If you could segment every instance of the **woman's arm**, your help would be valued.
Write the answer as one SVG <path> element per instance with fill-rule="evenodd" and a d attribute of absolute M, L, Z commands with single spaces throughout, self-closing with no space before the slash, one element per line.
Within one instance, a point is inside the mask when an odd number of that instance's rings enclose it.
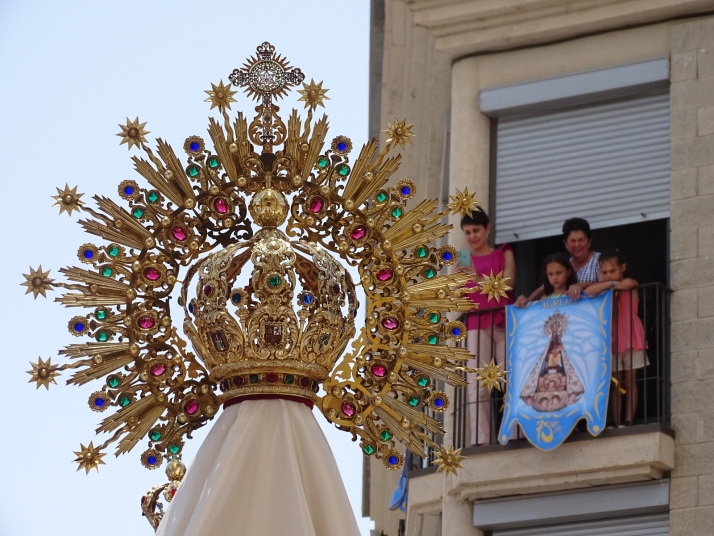
<path fill-rule="evenodd" d="M 507 280 L 507 284 L 512 287 L 515 287 L 516 275 L 516 267 L 515 258 L 513 253 L 511 249 L 507 249 L 503 251 L 504 255 L 504 262 L 503 277 Z"/>

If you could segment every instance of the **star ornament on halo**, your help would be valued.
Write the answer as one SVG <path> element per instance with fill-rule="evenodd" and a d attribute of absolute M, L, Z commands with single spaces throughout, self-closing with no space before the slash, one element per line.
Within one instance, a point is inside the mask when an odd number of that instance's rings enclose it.
<path fill-rule="evenodd" d="M 91 441 L 87 447 L 80 443 L 80 451 L 74 451 L 74 453 L 78 458 L 73 461 L 79 464 L 77 471 L 78 471 L 84 468 L 87 475 L 93 469 L 98 472 L 98 465 L 106 463 L 101 459 L 106 455 L 100 452 L 101 447 L 94 448 L 93 443 Z"/>
<path fill-rule="evenodd" d="M 122 137 L 121 145 L 127 143 L 129 151 L 134 146 L 139 147 L 148 140 L 144 137 L 151 132 L 145 130 L 146 122 L 140 124 L 138 117 L 133 121 L 130 121 L 127 116 L 126 121 L 126 125 L 118 124 L 123 131 L 115 135 Z"/>
<path fill-rule="evenodd" d="M 436 454 L 435 452 L 436 458 L 433 462 L 438 465 L 437 472 L 443 471 L 448 475 L 451 471 L 455 476 L 457 473 L 457 469 L 464 467 L 460 462 L 467 458 L 460 455 L 461 448 L 454 450 L 452 445 L 447 450 L 442 444 Z"/>
<path fill-rule="evenodd" d="M 57 201 L 52 206 L 60 208 L 60 215 L 66 211 L 71 216 L 73 210 L 80 211 L 81 207 L 84 203 L 80 198 L 85 194 L 81 193 L 77 193 L 77 186 L 71 189 L 70 189 L 66 183 L 64 189 L 56 188 L 58 195 L 51 197 Z"/>
<path fill-rule="evenodd" d="M 474 369 L 477 375 L 476 379 L 480 382 L 480 387 L 486 387 L 490 393 L 494 387 L 501 391 L 501 386 L 506 383 L 506 371 L 501 370 L 501 365 L 495 364 L 493 358 L 490 363 L 481 368 Z"/>
<path fill-rule="evenodd" d="M 22 274 L 26 281 L 19 285 L 28 287 L 25 294 L 33 293 L 35 300 L 39 294 L 46 298 L 46 291 L 53 290 L 53 286 L 54 280 L 49 278 L 50 270 L 46 271 L 42 270 L 41 264 L 36 271 L 30 267 L 30 274 Z"/>
<path fill-rule="evenodd" d="M 502 271 L 495 275 L 492 269 L 490 275 L 485 275 L 483 280 L 478 285 L 481 290 L 481 294 L 486 294 L 489 300 L 495 299 L 499 304 L 501 296 L 502 297 L 506 298 L 508 290 L 509 291 L 513 289 L 505 283 L 511 278 L 503 278 L 503 271 Z"/>
<path fill-rule="evenodd" d="M 38 359 L 38 363 L 34 363 L 30 362 L 32 370 L 26 372 L 32 376 L 28 383 L 36 382 L 36 387 L 38 390 L 40 386 L 44 386 L 49 391 L 49 383 L 57 384 L 54 378 L 60 375 L 56 372 L 59 366 L 51 364 L 51 357 L 45 362 L 40 356 Z"/>
<path fill-rule="evenodd" d="M 303 83 L 303 89 L 298 89 L 298 91 L 302 96 L 297 100 L 300 102 L 305 102 L 305 108 L 310 108 L 310 110 L 315 110 L 318 105 L 324 107 L 324 100 L 329 100 L 331 99 L 325 95 L 330 89 L 323 89 L 322 86 L 323 82 L 322 81 L 316 84 L 312 78 L 309 84 Z"/>
<path fill-rule="evenodd" d="M 451 202 L 447 205 L 453 215 L 458 213 L 463 218 L 465 215 L 472 216 L 473 211 L 479 211 L 478 205 L 479 200 L 475 199 L 475 193 L 469 193 L 467 187 L 462 191 L 456 190 L 456 195 L 449 195 Z"/>
<path fill-rule="evenodd" d="M 415 135 L 411 131 L 412 124 L 406 124 L 406 118 L 399 122 L 395 117 L 393 122 L 389 124 L 387 130 L 383 131 L 389 136 L 386 142 L 388 145 L 397 144 L 404 148 L 406 143 L 412 143 L 410 138 Z"/>
<path fill-rule="evenodd" d="M 211 83 L 212 89 L 204 92 L 208 94 L 208 98 L 203 102 L 211 102 L 211 109 L 218 107 L 220 113 L 223 113 L 226 109 L 230 109 L 230 103 L 237 102 L 233 97 L 237 92 L 230 89 L 231 85 L 225 86 L 222 79 L 218 85 Z"/>

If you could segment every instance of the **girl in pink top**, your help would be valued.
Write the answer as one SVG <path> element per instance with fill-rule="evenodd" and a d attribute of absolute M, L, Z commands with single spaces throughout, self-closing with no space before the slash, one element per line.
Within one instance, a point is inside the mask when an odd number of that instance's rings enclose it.
<path fill-rule="evenodd" d="M 478 358 L 467 361 L 469 368 L 477 368 L 494 359 L 496 363 L 503 364 L 505 353 L 505 317 L 502 307 L 513 302 L 513 296 L 509 293 L 508 299 L 491 300 L 479 291 L 466 295 L 479 307 L 467 318 L 467 349 Z M 485 277 L 502 272 L 512 286 L 515 279 L 515 261 L 512 249 L 507 244 L 498 249 L 488 245 L 488 239 L 491 228 L 487 214 L 479 207 L 479 211 L 474 211 L 472 216 L 465 216 L 460 223 L 470 250 L 470 263 L 466 264 L 460 257 L 456 269 L 464 271 L 474 272 L 476 276 L 469 286 L 473 287 Z M 469 419 L 471 444 L 489 444 L 497 438 L 490 394 L 486 388 L 479 389 L 475 374 L 467 373 Z"/>
<path fill-rule="evenodd" d="M 604 282 L 593 284 L 585 290 L 588 295 L 593 296 L 609 288 L 614 288 L 612 335 L 612 372 L 625 390 L 624 419 L 622 419 L 622 396 L 618 389 L 611 389 L 611 405 L 615 425 L 622 427 L 631 425 L 638 404 L 637 370 L 642 369 L 649 364 L 646 352 L 647 345 L 643 325 L 638 315 L 639 296 L 636 288 L 638 283 L 633 279 L 624 277 L 626 266 L 624 259 L 618 251 L 603 252 L 599 257 L 600 272 Z"/>

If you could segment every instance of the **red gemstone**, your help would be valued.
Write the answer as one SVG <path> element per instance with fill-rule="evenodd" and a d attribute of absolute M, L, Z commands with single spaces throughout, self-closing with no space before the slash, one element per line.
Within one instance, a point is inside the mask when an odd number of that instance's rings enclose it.
<path fill-rule="evenodd" d="M 204 285 L 203 291 L 206 296 L 210 296 L 212 294 L 213 290 L 212 286 L 210 285 L 206 285 L 205 287 Z"/>
<path fill-rule="evenodd" d="M 393 274 L 391 270 L 387 268 L 385 268 L 378 271 L 377 276 L 378 280 L 382 282 L 388 281 L 392 278 Z"/>
<path fill-rule="evenodd" d="M 172 488 L 170 492 L 172 497 L 174 497 L 176 493 L 176 488 Z"/>
<path fill-rule="evenodd" d="M 309 384 L 311 383 L 309 378 L 305 377 L 301 377 L 300 380 L 300 385 L 305 388 L 306 388 L 311 385 Z"/>
<path fill-rule="evenodd" d="M 350 417 L 354 416 L 355 412 L 355 408 L 351 403 L 344 401 L 341 405 L 341 409 L 344 414 L 348 417 Z"/>
<path fill-rule="evenodd" d="M 274 373 L 267 373 L 266 376 L 266 381 L 269 383 L 276 383 L 278 380 L 279 379 L 278 374 Z"/>
<path fill-rule="evenodd" d="M 161 363 L 156 363 L 158 364 L 154 364 L 151 368 L 150 371 L 153 376 L 158 377 L 165 373 L 166 369 L 166 368 L 165 364 Z"/>
<path fill-rule="evenodd" d="M 141 501 L 141 505 L 143 506 L 146 501 L 146 496 L 142 496 Z"/>
<path fill-rule="evenodd" d="M 236 387 L 239 387 L 243 385 L 244 384 L 244 380 L 243 377 L 239 376 L 237 376 L 233 378 L 233 382 Z"/>
<path fill-rule="evenodd" d="M 190 415 L 192 415 L 197 412 L 199 408 L 199 404 L 196 400 L 192 400 L 187 403 L 185 407 L 185 411 Z"/>
<path fill-rule="evenodd" d="M 336 295 L 340 294 L 341 290 L 341 288 L 339 284 L 335 283 L 332 287 L 332 290 L 335 295 Z"/>
<path fill-rule="evenodd" d="M 311 202 L 310 207 L 310 211 L 314 213 L 319 213 L 322 209 L 324 205 L 324 200 L 320 197 L 315 197 Z"/>
<path fill-rule="evenodd" d="M 183 228 L 179 227 L 174 227 L 172 230 L 173 237 L 178 241 L 182 241 L 186 240 L 187 236 L 185 231 Z"/>
<path fill-rule="evenodd" d="M 139 318 L 138 323 L 140 328 L 146 330 L 150 329 L 154 326 L 155 322 L 154 321 L 151 317 L 147 316 L 144 316 Z"/>
<path fill-rule="evenodd" d="M 365 237 L 366 233 L 366 228 L 362 226 L 356 226 L 352 231 L 350 235 L 353 240 L 360 240 Z"/>
<path fill-rule="evenodd" d="M 156 268 L 150 267 L 144 271 L 144 275 L 147 279 L 151 281 L 155 281 L 159 279 L 160 277 L 160 272 Z"/>
<path fill-rule="evenodd" d="M 384 365 L 380 364 L 373 364 L 371 368 L 372 373 L 376 376 L 381 378 L 385 376 L 387 371 L 386 367 Z"/>
<path fill-rule="evenodd" d="M 228 211 L 228 204 L 226 200 L 222 198 L 218 198 L 214 203 L 214 207 L 216 211 L 222 214 L 226 214 Z"/>
<path fill-rule="evenodd" d="M 384 327 L 389 330 L 393 330 L 397 328 L 399 324 L 396 318 L 392 317 L 388 317 L 383 319 L 382 323 L 383 327 Z"/>

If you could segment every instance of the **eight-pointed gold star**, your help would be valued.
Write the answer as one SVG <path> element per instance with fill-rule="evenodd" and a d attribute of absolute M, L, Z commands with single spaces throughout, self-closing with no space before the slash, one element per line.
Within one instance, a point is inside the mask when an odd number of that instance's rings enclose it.
<path fill-rule="evenodd" d="M 456 476 L 458 468 L 463 468 L 460 462 L 467 458 L 460 455 L 461 448 L 454 450 L 451 445 L 448 450 L 442 445 L 441 445 L 436 453 L 436 458 L 434 463 L 438 465 L 437 473 L 443 470 L 447 474 L 452 471 Z"/>
<path fill-rule="evenodd" d="M 32 370 L 26 372 L 31 375 L 31 379 L 27 383 L 36 382 L 36 388 L 38 389 L 43 384 L 48 391 L 50 383 L 57 384 L 54 378 L 59 375 L 56 371 L 59 366 L 51 364 L 51 357 L 46 362 L 40 357 L 38 357 L 39 363 L 34 363 L 30 362 Z"/>
<path fill-rule="evenodd" d="M 298 91 L 302 96 L 297 100 L 305 102 L 305 108 L 309 108 L 314 111 L 318 105 L 324 107 L 323 100 L 331 100 L 325 95 L 330 89 L 323 89 L 322 86 L 323 82 L 322 81 L 316 84 L 312 78 L 309 84 L 303 83 L 303 89 L 298 89 Z"/>
<path fill-rule="evenodd" d="M 75 451 L 74 453 L 78 457 L 73 461 L 79 464 L 77 470 L 85 469 L 87 475 L 91 469 L 93 469 L 98 472 L 98 464 L 106 464 L 101 458 L 106 455 L 100 452 L 101 447 L 95 449 L 92 442 L 86 447 L 82 444 L 80 444 L 81 451 Z"/>
<path fill-rule="evenodd" d="M 403 149 L 406 142 L 412 143 L 410 139 L 414 135 L 411 131 L 412 124 L 406 125 L 406 118 L 400 122 L 395 117 L 393 122 L 389 124 L 387 130 L 383 131 L 389 136 L 386 142 L 388 145 L 395 144 L 399 144 Z"/>
<path fill-rule="evenodd" d="M 57 201 L 51 206 L 56 206 L 60 208 L 60 214 L 66 211 L 71 216 L 72 211 L 75 210 L 80 211 L 84 202 L 79 199 L 85 194 L 77 193 L 77 186 L 71 189 L 70 189 L 67 183 L 62 190 L 56 187 L 58 195 L 51 197 Z"/>
<path fill-rule="evenodd" d="M 232 97 L 238 92 L 230 90 L 230 83 L 227 87 L 223 82 L 222 79 L 217 86 L 211 82 L 212 90 L 203 90 L 208 94 L 208 98 L 203 102 L 211 102 L 211 109 L 217 107 L 222 114 L 226 109 L 230 109 L 230 103 L 237 101 Z"/>
<path fill-rule="evenodd" d="M 492 269 L 490 275 L 485 275 L 483 280 L 478 285 L 481 290 L 481 294 L 487 294 L 489 300 L 494 299 L 494 297 L 499 304 L 501 297 L 507 297 L 507 292 L 513 288 L 509 286 L 505 282 L 511 278 L 503 278 L 503 271 L 502 271 L 495 275 Z"/>
<path fill-rule="evenodd" d="M 35 270 L 30 267 L 30 274 L 22 274 L 26 281 L 19 285 L 28 287 L 25 294 L 33 293 L 35 300 L 40 293 L 46 298 L 46 290 L 53 290 L 53 284 L 54 280 L 49 278 L 50 270 L 46 271 L 43 271 L 41 265 Z"/>
<path fill-rule="evenodd" d="M 131 149 L 134 145 L 139 146 L 147 141 L 145 136 L 151 132 L 144 130 L 146 122 L 139 124 L 138 116 L 134 121 L 130 121 L 127 116 L 126 121 L 126 125 L 119 125 L 122 131 L 116 135 L 123 138 L 120 144 L 128 143 L 128 149 Z"/>
<path fill-rule="evenodd" d="M 493 387 L 495 387 L 501 392 L 501 386 L 506 383 L 506 377 L 505 379 L 506 371 L 501 371 L 501 365 L 495 364 L 493 358 L 490 363 L 481 368 L 474 369 L 477 375 L 476 379 L 480 382 L 480 387 L 487 387 L 490 393 Z"/>
<path fill-rule="evenodd" d="M 475 199 L 475 193 L 469 193 L 467 187 L 462 191 L 456 190 L 456 195 L 450 195 L 451 202 L 448 204 L 448 208 L 451 210 L 451 214 L 460 214 L 462 218 L 466 215 L 471 217 L 473 211 L 479 211 L 478 205 L 479 201 Z"/>

